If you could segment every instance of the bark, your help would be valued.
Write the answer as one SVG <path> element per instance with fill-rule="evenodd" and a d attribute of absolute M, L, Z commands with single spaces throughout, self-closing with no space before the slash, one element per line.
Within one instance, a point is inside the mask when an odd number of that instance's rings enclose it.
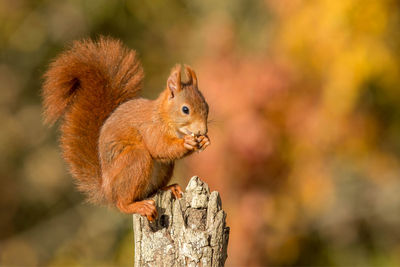
<path fill-rule="evenodd" d="M 133 217 L 134 224 L 135 254 L 135 266 L 223 266 L 227 257 L 227 249 L 229 234 L 229 228 L 225 224 L 226 214 L 222 209 L 219 193 L 215 191 L 210 194 L 208 185 L 195 176 L 191 179 L 182 198 L 178 200 L 174 199 L 170 191 L 160 191 L 152 198 L 155 200 L 158 212 L 158 218 L 153 222 L 149 222 L 146 218 L 136 214 Z"/>

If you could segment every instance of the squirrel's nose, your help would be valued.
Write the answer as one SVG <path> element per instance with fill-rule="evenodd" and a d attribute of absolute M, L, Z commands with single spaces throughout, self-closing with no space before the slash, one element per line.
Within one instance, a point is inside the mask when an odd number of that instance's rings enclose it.
<path fill-rule="evenodd" d="M 203 126 L 200 126 L 196 134 L 199 135 L 206 135 L 207 133 L 207 126 L 201 125 Z"/>

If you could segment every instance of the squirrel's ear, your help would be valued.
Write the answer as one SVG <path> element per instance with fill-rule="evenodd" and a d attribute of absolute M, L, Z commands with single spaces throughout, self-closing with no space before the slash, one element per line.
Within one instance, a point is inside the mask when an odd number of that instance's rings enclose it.
<path fill-rule="evenodd" d="M 167 81 L 167 86 L 169 89 L 171 93 L 171 98 L 174 97 L 175 94 L 181 90 L 181 67 L 182 66 L 178 65 L 173 68 L 169 77 Z"/>
<path fill-rule="evenodd" d="M 188 79 L 188 84 L 192 84 L 196 89 L 198 85 L 197 78 L 197 77 L 194 71 L 190 66 L 186 65 L 185 66 L 185 73 Z"/>

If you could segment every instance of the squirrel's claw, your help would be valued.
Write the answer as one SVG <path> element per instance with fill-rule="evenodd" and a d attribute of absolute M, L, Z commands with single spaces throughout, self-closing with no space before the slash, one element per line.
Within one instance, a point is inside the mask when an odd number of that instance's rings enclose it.
<path fill-rule="evenodd" d="M 124 204 L 121 202 L 118 203 L 117 206 L 121 211 L 128 214 L 135 213 L 139 214 L 146 217 L 150 221 L 154 221 L 157 217 L 157 209 L 155 203 L 155 201 L 151 199 L 147 199 L 145 200 L 139 201 L 129 204 Z"/>
<path fill-rule="evenodd" d="M 178 199 L 182 198 L 183 192 L 181 188 L 178 184 L 174 184 L 161 188 L 161 190 L 168 191 L 166 190 L 170 190 L 176 199 Z"/>
<path fill-rule="evenodd" d="M 184 138 L 184 147 L 189 150 L 193 151 L 198 150 L 199 152 L 204 150 L 204 149 L 210 145 L 210 140 L 208 136 L 206 135 L 195 136 L 193 135 L 186 135 Z"/>
<path fill-rule="evenodd" d="M 192 150 L 190 151 L 196 150 L 197 146 L 198 146 L 198 142 L 196 141 L 196 137 L 195 137 L 191 135 L 186 135 L 184 138 L 184 147 L 189 150 Z"/>
<path fill-rule="evenodd" d="M 155 205 L 155 201 L 153 200 L 144 200 L 143 207 L 143 213 L 141 213 L 142 216 L 146 216 L 149 221 L 154 221 L 157 217 L 157 210 Z"/>
<path fill-rule="evenodd" d="M 200 151 L 202 151 L 207 147 L 210 145 L 210 141 L 208 136 L 207 135 L 204 135 L 197 137 L 198 146 Z"/>

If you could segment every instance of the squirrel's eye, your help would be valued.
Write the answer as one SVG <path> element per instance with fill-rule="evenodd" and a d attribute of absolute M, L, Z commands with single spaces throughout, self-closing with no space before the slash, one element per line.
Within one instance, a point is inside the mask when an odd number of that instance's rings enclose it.
<path fill-rule="evenodd" d="M 189 114 L 189 108 L 187 106 L 183 106 L 182 108 L 182 112 L 186 114 Z"/>

